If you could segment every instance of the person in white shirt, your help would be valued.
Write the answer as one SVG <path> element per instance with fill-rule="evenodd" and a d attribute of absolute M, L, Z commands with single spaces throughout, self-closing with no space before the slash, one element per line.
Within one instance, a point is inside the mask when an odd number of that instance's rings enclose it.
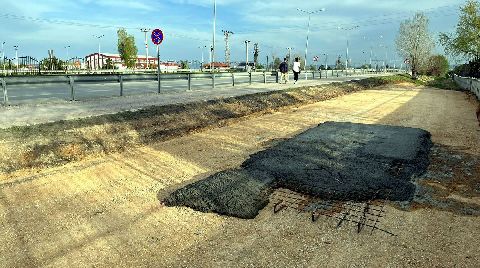
<path fill-rule="evenodd" d="M 293 65 L 294 78 L 294 82 L 295 84 L 298 80 L 300 72 L 300 64 L 298 56 L 296 59 L 295 57 L 295 61 Z"/>

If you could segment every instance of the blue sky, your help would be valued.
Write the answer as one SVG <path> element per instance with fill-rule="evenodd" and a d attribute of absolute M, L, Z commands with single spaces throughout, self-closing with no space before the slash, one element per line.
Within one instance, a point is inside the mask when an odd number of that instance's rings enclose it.
<path fill-rule="evenodd" d="M 323 54 L 328 54 L 331 62 L 338 55 L 345 57 L 347 38 L 350 42 L 350 55 L 353 61 L 359 63 L 369 59 L 371 47 L 375 58 L 382 59 L 387 55 L 390 59 L 396 58 L 395 54 L 394 41 L 401 21 L 412 16 L 417 11 L 424 11 L 430 19 L 430 31 L 436 36 L 441 32 L 449 32 L 454 30 L 458 20 L 458 10 L 460 5 L 464 4 L 464 0 L 324 0 L 320 1 L 264 0 L 217 0 L 217 59 L 223 62 L 225 45 L 221 29 L 234 31 L 230 44 L 232 51 L 232 61 L 244 61 L 245 53 L 244 41 L 248 39 L 259 44 L 261 61 L 266 62 L 266 56 L 284 57 L 288 47 L 294 47 L 293 53 L 304 55 L 307 30 L 307 17 L 296 10 L 297 7 L 307 10 L 317 10 L 324 7 L 326 10 L 312 16 L 309 49 L 309 62 L 314 55 L 320 56 L 323 62 Z M 83 57 L 98 50 L 98 40 L 92 35 L 106 35 L 101 40 L 102 52 L 116 53 L 117 36 L 116 31 L 118 27 L 125 27 L 127 31 L 135 36 L 139 54 L 144 54 L 144 37 L 139 28 L 159 28 L 164 31 L 165 40 L 161 47 L 162 60 L 201 60 L 201 50 L 199 46 L 210 46 L 212 38 L 212 26 L 213 0 L 146 0 L 142 1 L 108 0 L 0 0 L 0 43 L 6 41 L 5 52 L 7 57 L 13 58 L 15 54 L 13 46 L 18 45 L 21 56 L 29 55 L 38 58 L 46 58 L 48 49 L 53 49 L 57 57 L 64 59 L 67 53 L 65 46 L 70 46 L 69 55 Z M 356 25 L 360 27 L 349 31 L 338 29 L 338 27 L 348 28 Z M 154 54 L 154 48 L 150 41 L 150 55 Z M 204 50 L 206 60 L 209 52 Z M 441 49 L 437 44 L 437 50 L 441 53 Z"/>

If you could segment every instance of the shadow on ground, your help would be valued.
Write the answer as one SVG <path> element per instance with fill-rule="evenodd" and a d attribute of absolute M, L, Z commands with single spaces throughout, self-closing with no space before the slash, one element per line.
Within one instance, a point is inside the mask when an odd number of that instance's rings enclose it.
<path fill-rule="evenodd" d="M 268 149 L 254 154 L 242 164 L 240 168 L 223 171 L 174 191 L 162 201 L 166 206 L 185 206 L 204 212 L 211 212 L 243 218 L 255 218 L 259 211 L 268 204 L 268 198 L 275 188 L 286 188 L 293 191 L 326 199 L 363 201 L 375 199 L 384 199 L 398 201 L 411 201 L 415 192 L 415 185 L 410 181 L 412 177 L 425 173 L 429 164 L 428 156 L 431 145 L 430 133 L 420 129 L 379 125 L 371 125 L 348 123 L 327 122 L 302 133 L 293 138 L 282 141 Z"/>

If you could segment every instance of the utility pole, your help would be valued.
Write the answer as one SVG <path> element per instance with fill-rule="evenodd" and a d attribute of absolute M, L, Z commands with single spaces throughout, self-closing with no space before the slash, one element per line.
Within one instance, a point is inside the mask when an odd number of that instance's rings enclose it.
<path fill-rule="evenodd" d="M 16 68 L 18 72 L 18 45 L 15 45 L 14 47 L 15 51 L 16 64 Z"/>
<path fill-rule="evenodd" d="M 2 59 L 3 69 L 3 73 L 6 77 L 5 68 L 5 55 L 4 46 L 6 42 L 4 42 L 6 41 L 2 42 Z"/>
<path fill-rule="evenodd" d="M 229 39 L 230 35 L 234 34 L 233 32 L 226 30 L 222 30 L 223 33 L 225 37 L 225 62 L 229 67 L 230 65 L 230 56 Z"/>
<path fill-rule="evenodd" d="M 246 50 L 246 58 L 245 67 L 245 71 L 248 71 L 248 49 L 249 43 L 252 41 L 248 40 L 243 41 L 245 42 Z"/>
<path fill-rule="evenodd" d="M 344 30 L 347 31 L 347 41 L 346 54 L 346 58 L 345 71 L 348 72 L 349 53 L 349 33 L 350 31 L 355 29 L 359 27 L 360 26 L 356 25 L 355 26 L 347 28 L 342 27 L 338 27 L 338 29 Z"/>
<path fill-rule="evenodd" d="M 307 63 L 308 49 L 309 39 L 310 25 L 311 15 L 317 13 L 324 11 L 325 11 L 325 8 L 320 9 L 315 11 L 307 11 L 297 8 L 298 11 L 308 14 L 308 21 L 307 36 L 306 41 L 305 58 L 304 69 L 305 75 L 305 79 L 307 79 L 307 71 L 306 73 L 307 67 Z"/>
<path fill-rule="evenodd" d="M 212 51 L 212 55 L 213 69 L 210 69 L 213 71 L 212 82 L 212 87 L 215 88 L 215 74 L 214 70 L 215 68 L 214 64 L 215 58 L 215 51 L 216 33 L 216 0 L 214 0 L 213 19 L 213 40 Z"/>
<path fill-rule="evenodd" d="M 200 46 L 197 48 L 201 49 L 201 65 L 200 69 L 203 73 L 204 58 L 204 48 L 208 48 L 207 47 L 205 44 L 204 46 Z"/>
<path fill-rule="evenodd" d="M 288 59 L 287 63 L 289 64 L 291 59 L 291 50 L 295 49 L 290 47 L 289 47 L 285 48 L 288 50 Z"/>
<path fill-rule="evenodd" d="M 146 57 L 146 69 L 149 69 L 149 58 L 148 45 L 147 34 L 151 29 L 150 29 L 143 28 L 139 30 L 144 33 L 145 37 L 145 41 Z"/>
<path fill-rule="evenodd" d="M 71 46 L 69 45 L 64 47 L 65 48 L 67 53 L 65 54 L 67 55 L 66 59 L 67 67 L 66 66 L 68 72 L 69 62 L 69 49 Z"/>
<path fill-rule="evenodd" d="M 100 58 L 101 48 L 101 44 L 100 39 L 104 37 L 106 35 L 101 34 L 103 35 L 93 35 L 94 37 L 98 39 L 98 55 L 97 60 L 98 58 L 97 63 L 98 63 L 97 68 L 100 69 Z"/>

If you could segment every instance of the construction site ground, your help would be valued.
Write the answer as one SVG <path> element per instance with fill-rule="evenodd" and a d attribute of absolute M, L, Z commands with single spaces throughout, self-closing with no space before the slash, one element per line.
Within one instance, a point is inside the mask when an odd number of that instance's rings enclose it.
<path fill-rule="evenodd" d="M 399 84 L 357 92 L 321 102 L 278 110 L 271 113 L 248 117 L 225 126 L 207 129 L 169 140 L 128 148 L 124 151 L 72 162 L 58 167 L 26 169 L 0 175 L 0 267 L 111 267 L 115 266 L 158 267 L 384 267 L 426 266 L 431 267 L 477 267 L 480 262 L 480 219 L 462 210 L 463 206 L 480 207 L 480 165 L 473 165 L 466 173 L 462 166 L 480 157 L 480 128 L 475 114 L 478 104 L 477 100 L 465 93 Z M 432 159 L 426 183 L 438 200 L 455 202 L 456 206 L 445 207 L 432 202 L 415 206 L 401 206 L 387 203 L 381 227 L 397 235 L 393 236 L 380 232 L 357 232 L 349 223 L 335 229 L 337 222 L 327 217 L 312 222 L 307 214 L 289 208 L 273 214 L 273 204 L 269 204 L 255 219 L 247 220 L 198 212 L 188 208 L 163 206 L 159 200 L 159 194 L 203 178 L 220 171 L 237 167 L 252 154 L 269 147 L 273 141 L 293 136 L 325 121 L 381 124 L 421 128 L 430 132 L 438 157 Z"/>

